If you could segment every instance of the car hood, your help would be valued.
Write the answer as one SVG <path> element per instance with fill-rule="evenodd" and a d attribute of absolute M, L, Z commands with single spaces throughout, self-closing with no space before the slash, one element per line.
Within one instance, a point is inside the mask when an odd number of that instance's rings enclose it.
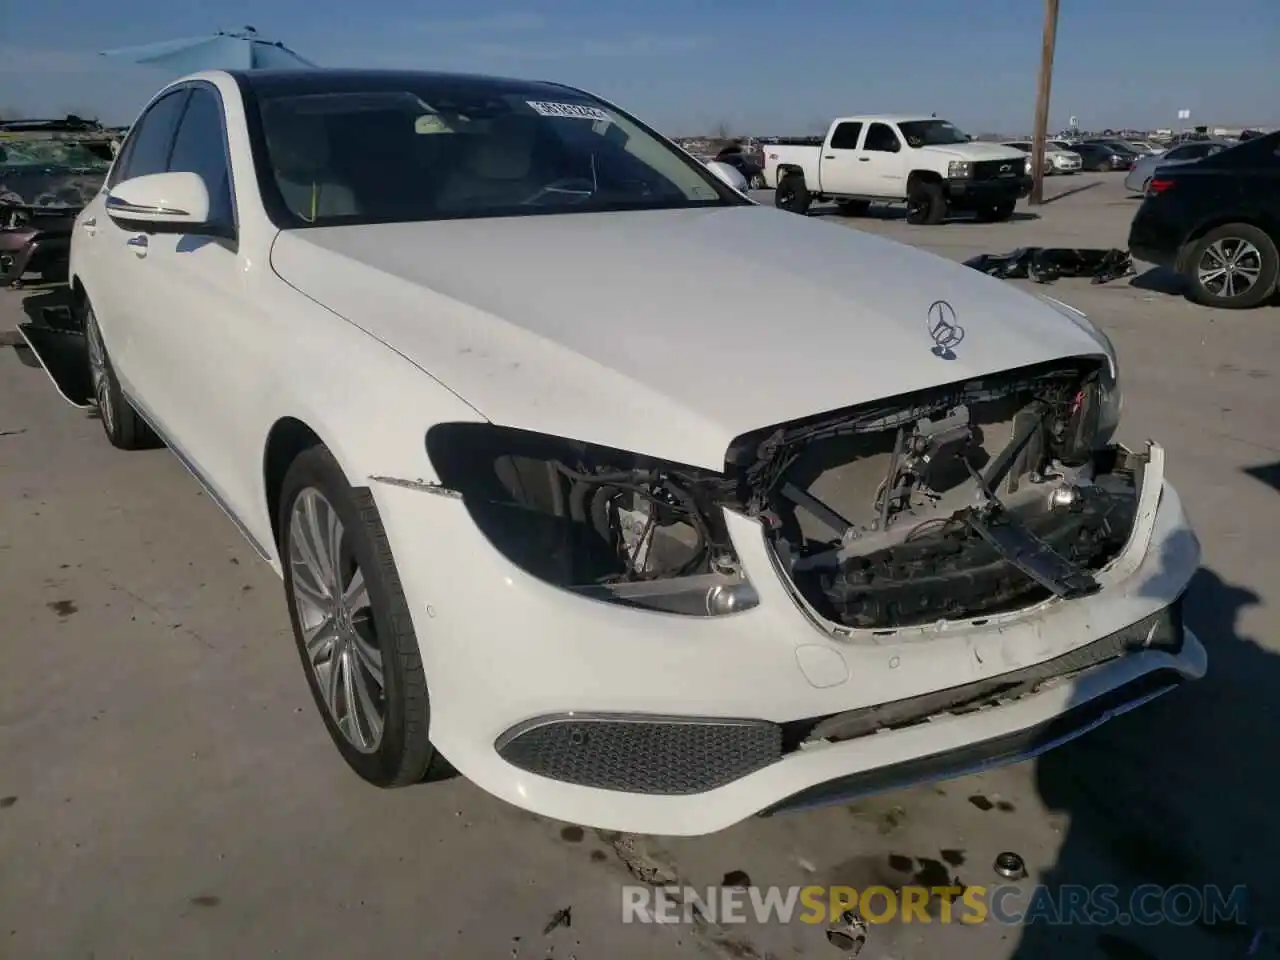
<path fill-rule="evenodd" d="M 1066 356 L 1104 353 L 1092 335 L 1045 302 L 960 264 L 853 229 L 752 205 L 715 209 L 574 214 L 305 229 L 280 233 L 272 247 L 272 266 L 286 282 L 384 342 L 494 422 L 608 445 L 720 470 L 730 441 L 746 431 L 909 391 Z M 929 326 L 930 306 L 940 299 L 950 304 L 964 336 L 949 360 L 934 355 Z"/>
<path fill-rule="evenodd" d="M 976 141 L 962 144 L 949 144 L 922 148 L 962 160 L 976 161 L 995 160 L 1021 159 L 1028 156 L 1015 148 L 999 144 L 984 143 Z"/>

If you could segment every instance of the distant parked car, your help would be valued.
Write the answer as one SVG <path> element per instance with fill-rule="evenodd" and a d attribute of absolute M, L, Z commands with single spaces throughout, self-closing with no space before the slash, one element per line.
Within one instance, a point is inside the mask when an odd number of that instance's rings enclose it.
<path fill-rule="evenodd" d="M 1130 147 L 1140 156 L 1156 156 L 1164 153 L 1166 148 L 1151 141 L 1140 139 L 1125 139 L 1124 143 Z"/>
<path fill-rule="evenodd" d="M 1280 270 L 1280 132 L 1275 132 L 1221 151 L 1191 163 L 1158 167 L 1148 184 L 1144 200 L 1131 225 L 1128 245 L 1133 257 L 1173 269 L 1187 278 L 1189 299 L 1209 306 L 1241 309 L 1259 306 L 1275 293 Z"/>
<path fill-rule="evenodd" d="M 1130 149 L 1119 145 L 1107 142 L 1092 141 L 1075 144 L 1071 149 L 1081 156 L 1083 170 L 1092 171 L 1108 171 L 1129 170 L 1138 159 L 1138 155 Z"/>
<path fill-rule="evenodd" d="M 1147 185 L 1157 168 L 1194 162 L 1229 148 L 1231 144 L 1223 140 L 1214 140 L 1181 144 L 1160 155 L 1141 157 L 1133 166 L 1124 180 L 1124 188 L 1136 193 L 1145 193 Z"/>
<path fill-rule="evenodd" d="M 727 147 L 719 152 L 714 159 L 719 162 L 733 167 L 741 173 L 746 181 L 749 189 L 763 189 L 766 185 L 763 166 L 756 158 L 746 152 L 740 147 Z"/>
<path fill-rule="evenodd" d="M 1054 146 L 1052 141 L 1046 141 L 1045 148 L 1045 174 L 1062 173 L 1075 173 L 1080 171 L 1082 163 L 1080 156 L 1074 152 Z M 1029 141 L 1013 141 L 1004 143 L 1029 155 L 1033 149 L 1033 144 Z"/>

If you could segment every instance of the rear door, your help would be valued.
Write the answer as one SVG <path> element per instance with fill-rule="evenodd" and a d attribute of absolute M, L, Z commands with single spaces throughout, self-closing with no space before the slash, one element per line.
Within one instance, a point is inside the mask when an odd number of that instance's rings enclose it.
<path fill-rule="evenodd" d="M 858 121 L 844 121 L 835 125 L 824 145 L 820 165 L 820 188 L 824 193 L 843 194 L 856 194 L 862 192 L 858 159 L 858 147 L 864 125 Z"/>

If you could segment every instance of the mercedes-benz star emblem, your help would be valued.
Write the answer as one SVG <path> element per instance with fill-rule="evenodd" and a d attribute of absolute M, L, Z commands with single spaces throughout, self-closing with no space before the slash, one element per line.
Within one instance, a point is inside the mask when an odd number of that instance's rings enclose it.
<path fill-rule="evenodd" d="M 957 358 L 953 348 L 963 341 L 965 334 L 964 328 L 958 324 L 955 310 L 947 301 L 939 300 L 931 304 L 928 311 L 928 331 L 934 343 L 931 353 L 942 359 L 951 360 Z"/>
<path fill-rule="evenodd" d="M 1005 165 L 1000 166 L 999 171 L 1001 173 L 1011 171 L 1011 165 L 1007 164 L 1003 164 Z"/>

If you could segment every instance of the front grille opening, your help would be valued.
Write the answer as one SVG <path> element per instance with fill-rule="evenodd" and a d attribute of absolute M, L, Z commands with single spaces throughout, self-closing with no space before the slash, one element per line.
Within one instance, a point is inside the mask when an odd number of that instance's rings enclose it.
<path fill-rule="evenodd" d="M 883 401 L 738 441 L 730 452 L 784 574 L 817 615 L 843 627 L 880 631 L 933 622 L 987 617 L 1034 606 L 1048 598 L 1084 596 L 1097 590 L 1096 573 L 1123 550 L 1135 522 L 1143 459 L 1106 444 L 1108 384 L 1102 363 L 1088 357 L 1020 370 Z"/>

